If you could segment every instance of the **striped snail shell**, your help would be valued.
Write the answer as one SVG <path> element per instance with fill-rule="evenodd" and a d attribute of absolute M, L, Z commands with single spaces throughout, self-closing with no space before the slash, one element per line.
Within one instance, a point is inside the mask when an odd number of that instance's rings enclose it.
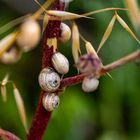
<path fill-rule="evenodd" d="M 42 89 L 43 90 L 47 92 L 53 92 L 57 90 L 60 85 L 60 79 L 59 75 L 55 72 L 54 71 L 52 68 L 48 67 L 46 68 L 45 68 L 40 72 L 38 80 L 39 80 L 39 84 Z"/>
<path fill-rule="evenodd" d="M 50 94 L 49 92 L 48 94 L 44 94 L 42 101 L 43 103 L 44 108 L 48 111 L 52 111 L 58 108 L 59 104 L 59 97 L 53 93 Z"/>
<path fill-rule="evenodd" d="M 57 72 L 61 74 L 65 74 L 68 73 L 69 69 L 69 62 L 67 58 L 62 54 L 59 52 L 57 52 L 53 54 L 52 59 L 52 63 Z"/>

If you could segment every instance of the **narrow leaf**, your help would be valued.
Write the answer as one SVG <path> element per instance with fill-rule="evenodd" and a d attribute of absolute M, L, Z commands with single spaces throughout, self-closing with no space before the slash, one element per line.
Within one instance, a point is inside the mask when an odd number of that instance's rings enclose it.
<path fill-rule="evenodd" d="M 47 8 L 51 5 L 54 0 L 50 0 L 46 1 L 42 6 L 37 0 L 33 0 L 40 6 L 40 9 L 32 15 L 32 18 L 36 20 L 37 19 L 38 19 L 43 12 L 46 11 Z"/>
<path fill-rule="evenodd" d="M 26 15 L 21 17 L 20 17 L 13 20 L 9 22 L 1 27 L 0 28 L 0 34 L 1 34 L 7 31 L 11 28 L 21 23 L 27 18 L 31 15 Z"/>
<path fill-rule="evenodd" d="M 116 16 L 114 15 L 107 28 L 105 32 L 101 41 L 97 50 L 97 54 L 98 53 L 106 41 L 109 37 L 111 33 L 114 26 L 114 24 L 116 20 Z"/>
<path fill-rule="evenodd" d="M 19 91 L 16 87 L 17 86 L 13 85 L 13 91 L 14 95 L 18 110 L 20 117 L 21 120 L 26 132 L 28 131 L 27 128 L 27 122 L 25 110 L 23 101 Z"/>
<path fill-rule="evenodd" d="M 140 43 L 139 39 L 138 39 L 129 27 L 121 17 L 117 14 L 116 13 L 116 17 L 118 21 L 127 32 L 139 43 Z"/>
<path fill-rule="evenodd" d="M 72 52 L 75 63 L 77 63 L 79 56 L 80 52 L 81 54 L 80 48 L 80 44 L 79 35 L 79 31 L 77 25 L 74 23 L 73 22 L 72 29 Z"/>

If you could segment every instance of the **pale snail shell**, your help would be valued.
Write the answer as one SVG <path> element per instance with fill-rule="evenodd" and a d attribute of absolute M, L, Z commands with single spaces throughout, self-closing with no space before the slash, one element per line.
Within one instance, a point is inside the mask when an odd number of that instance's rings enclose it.
<path fill-rule="evenodd" d="M 26 52 L 31 50 L 34 49 L 40 40 L 41 32 L 40 26 L 39 26 L 38 22 L 32 19 L 29 19 L 27 20 L 22 24 L 20 28 L 20 32 L 18 36 L 16 41 L 17 41 L 18 46 L 24 51 Z"/>
<path fill-rule="evenodd" d="M 18 49 L 20 48 L 15 47 L 11 47 L 10 49 L 3 53 L 0 57 L 0 62 L 2 62 L 4 64 L 11 64 L 15 63 L 20 59 L 22 54 L 21 50 Z"/>
<path fill-rule="evenodd" d="M 83 91 L 87 92 L 91 92 L 95 91 L 98 87 L 99 83 L 99 80 L 95 78 L 93 78 L 89 76 L 87 77 L 86 77 L 83 79 L 82 86 Z"/>
<path fill-rule="evenodd" d="M 67 42 L 71 37 L 71 30 L 68 25 L 64 24 L 66 23 L 61 23 L 60 27 L 61 31 L 60 37 L 58 39 L 63 43 Z"/>
<path fill-rule="evenodd" d="M 47 92 L 53 92 L 57 90 L 60 85 L 60 79 L 59 75 L 55 72 L 54 71 L 52 68 L 48 67 L 49 68 L 45 68 L 40 72 L 38 80 L 39 80 L 39 84 L 42 89 L 43 90 Z"/>
<path fill-rule="evenodd" d="M 65 74 L 68 73 L 69 69 L 69 62 L 67 58 L 62 54 L 59 52 L 57 52 L 53 54 L 52 59 L 52 63 L 57 72 L 61 74 Z"/>
<path fill-rule="evenodd" d="M 59 97 L 53 93 L 50 94 L 49 92 L 48 94 L 44 94 L 42 101 L 43 103 L 44 108 L 48 111 L 52 111 L 58 108 L 59 104 Z"/>

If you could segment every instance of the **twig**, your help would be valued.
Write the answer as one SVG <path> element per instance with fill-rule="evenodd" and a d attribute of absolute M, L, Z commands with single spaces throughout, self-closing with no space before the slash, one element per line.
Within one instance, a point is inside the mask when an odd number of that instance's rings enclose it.
<path fill-rule="evenodd" d="M 140 58 L 140 50 L 138 50 L 134 52 L 116 61 L 103 67 L 102 71 L 102 75 L 103 74 L 110 71 L 115 69 L 119 67 L 132 61 L 134 61 Z"/>
<path fill-rule="evenodd" d="M 116 61 L 115 61 L 112 63 L 105 66 L 103 66 L 103 67 L 98 73 L 99 77 L 106 74 L 111 71 L 117 69 L 115 68 L 119 68 L 119 67 L 124 65 L 125 64 L 130 63 L 128 62 L 134 61 L 140 58 L 140 50 L 138 50 L 134 52 Z M 60 88 L 62 89 L 68 86 L 71 86 L 76 84 L 82 82 L 84 78 L 86 75 L 82 74 L 77 75 L 72 77 L 65 78 L 61 81 L 61 85 Z"/>

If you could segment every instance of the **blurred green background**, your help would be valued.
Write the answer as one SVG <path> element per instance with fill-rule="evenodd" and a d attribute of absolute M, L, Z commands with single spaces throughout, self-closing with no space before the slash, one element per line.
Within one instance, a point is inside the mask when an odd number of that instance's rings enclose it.
<path fill-rule="evenodd" d="M 66 89 L 65 93 L 60 97 L 61 99 L 60 107 L 53 113 L 46 134 L 45 132 L 44 140 L 113 140 L 140 140 L 140 68 L 135 63 L 131 63 L 111 72 L 113 80 L 107 76 L 102 77 L 100 80 L 100 84 L 98 90 L 93 93 L 84 93 L 81 88 L 80 84 Z M 28 126 L 30 126 L 37 104 L 40 89 L 38 83 L 38 75 L 41 68 L 42 44 L 42 40 L 37 48 L 30 52 L 23 54 L 22 58 L 15 64 L 9 65 L 0 64 L 0 79 L 2 80 L 6 73 L 10 73 L 10 79 L 14 81 L 20 91 L 24 101 L 28 120 Z M 120 58 L 130 53 L 139 48 L 139 46 L 121 26 L 117 22 L 111 36 L 102 49 L 99 54 L 104 64 L 107 64 Z M 12 132 L 18 136 L 23 140 L 25 139 L 26 134 L 20 120 L 12 91 L 12 86 L 8 84 L 7 88 L 8 98 L 8 102 L 4 103 L 0 95 L 0 127 L 1 127 Z M 94 20 L 86 19 L 81 19 L 76 21 L 79 27 L 80 32 L 83 36 L 94 44 L 95 48 L 98 46 L 105 30 L 114 13 L 112 11 L 94 15 Z M 68 10 L 77 13 L 83 13 L 94 10 L 110 7 L 124 7 L 124 0 L 87 0 L 89 1 L 81 0 L 75 0 L 70 3 Z M 20 6 L 16 5 L 16 1 L 13 2 L 13 5 L 9 4 L 9 6 L 1 1 L 0 2 L 0 27 L 9 21 L 23 15 L 24 9 L 28 12 L 25 5 Z M 65 54 L 69 58 L 71 65 L 70 72 L 65 76 L 70 76 L 76 74 L 76 73 L 71 56 L 71 42 L 59 45 L 59 50 Z M 120 11 L 119 14 L 130 26 L 134 30 L 128 17 L 126 12 Z M 0 39 L 7 34 L 0 35 Z M 14 7 L 20 7 L 16 11 Z M 36 5 L 36 3 L 31 0 L 34 3 L 31 5 Z M 32 7 L 29 6 L 32 12 Z"/>

